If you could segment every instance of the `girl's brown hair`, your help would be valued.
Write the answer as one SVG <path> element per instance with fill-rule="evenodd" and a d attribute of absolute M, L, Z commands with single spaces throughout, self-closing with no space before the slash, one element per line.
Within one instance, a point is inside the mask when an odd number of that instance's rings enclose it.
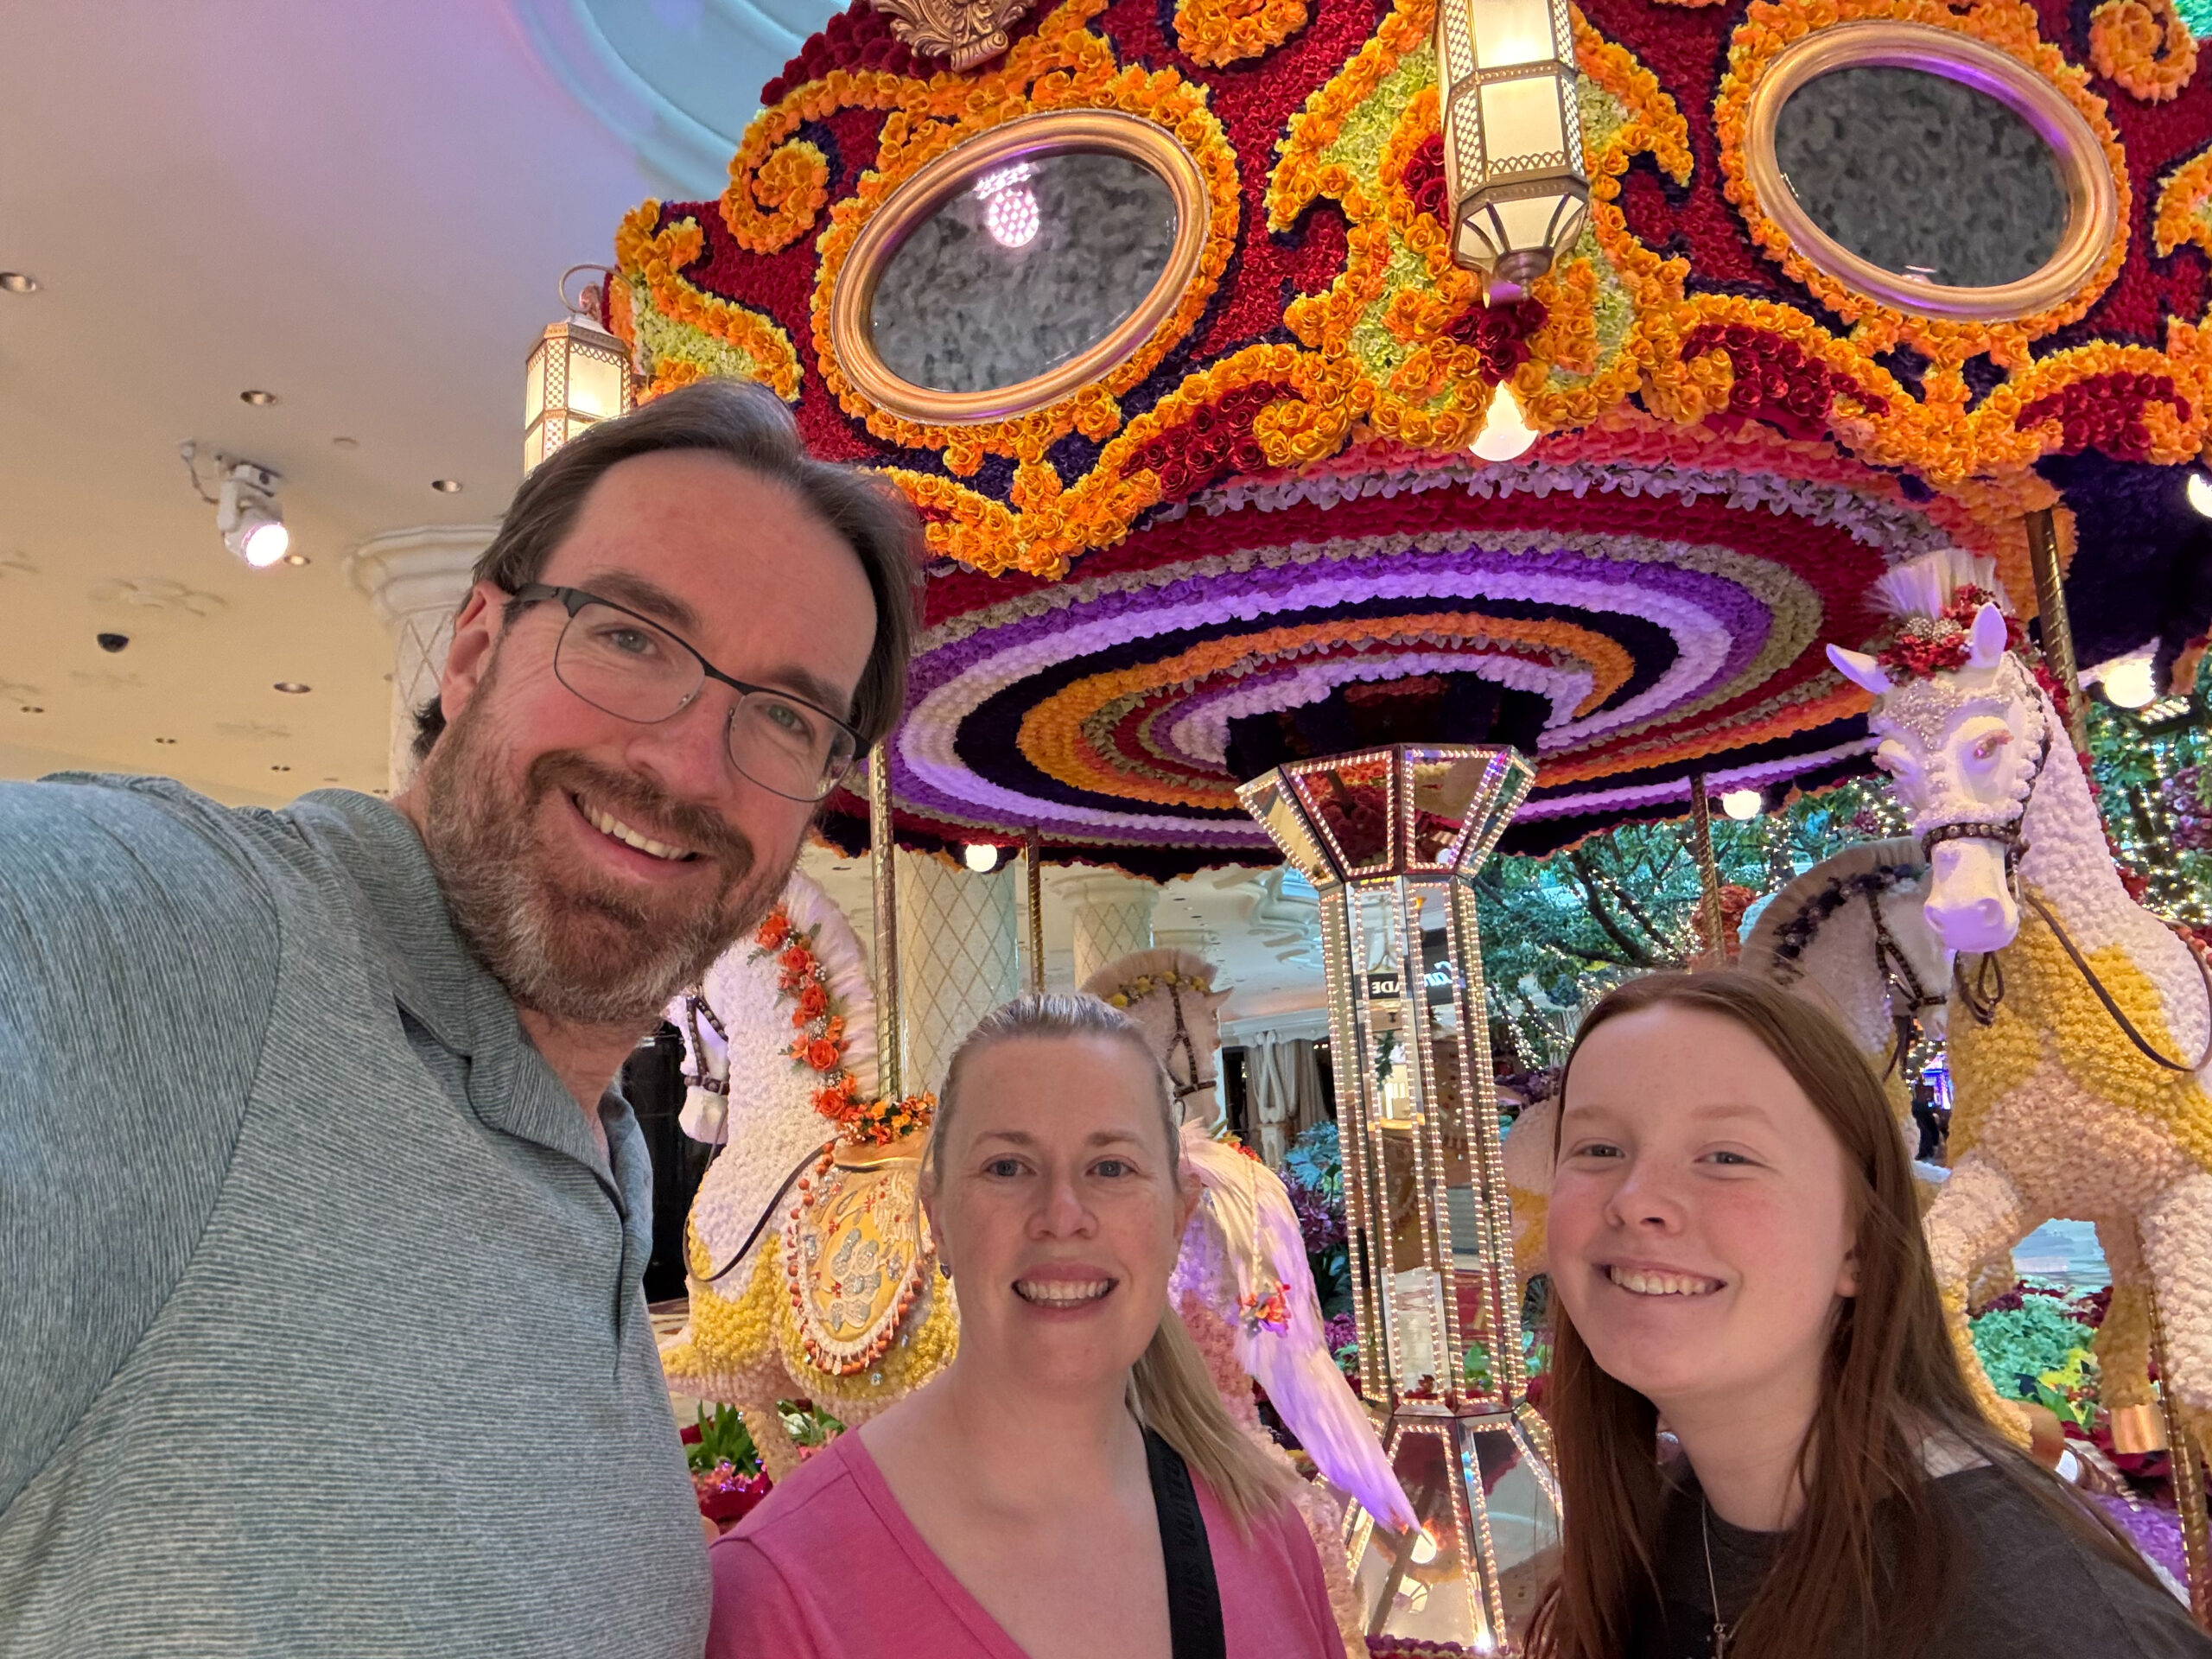
<path fill-rule="evenodd" d="M 1289 1501 L 1293 1478 L 1236 1426 L 1213 1385 L 1205 1362 L 1177 1311 L 1164 1305 L 1153 1338 L 1131 1370 L 1130 1404 L 1139 1421 L 1156 1433 L 1204 1479 L 1240 1530 Z M 1054 992 L 1025 995 L 995 1009 L 960 1043 L 949 1065 L 922 1161 L 921 1187 L 932 1195 L 941 1184 L 941 1150 L 958 1108 L 963 1071 L 984 1049 L 1021 1039 L 1094 1037 L 1124 1046 L 1146 1061 L 1154 1084 L 1172 1189 L 1179 1190 L 1181 1179 L 1178 1118 L 1173 1084 L 1139 1027 L 1109 1004 L 1088 995 Z"/>
<path fill-rule="evenodd" d="M 1929 1435 L 1951 1435 L 2035 1497 L 2068 1531 L 2149 1579 L 2139 1556 L 1986 1421 L 1968 1389 L 1945 1322 L 1901 1136 L 1878 1083 L 1844 1033 L 1820 1010 L 1763 980 L 1737 972 L 1656 975 L 1626 983 L 1604 997 L 1585 1019 L 1560 1077 L 1561 1119 L 1568 1107 L 1573 1058 L 1592 1031 L 1619 1017 L 1662 1006 L 1719 1015 L 1750 1031 L 1787 1070 L 1841 1147 L 1855 1238 L 1857 1293 L 1840 1305 L 1827 1353 L 1826 1381 L 1797 1465 L 1806 1503 L 1739 1624 L 1730 1652 L 1751 1659 L 1859 1651 L 1905 1659 L 1925 1649 L 1947 1608 L 1958 1572 L 1955 1527 L 1935 1500 L 1922 1455 Z M 1562 1573 L 1537 1612 L 1528 1649 L 1534 1659 L 1616 1659 L 1658 1610 L 1656 1550 L 1668 1488 L 1656 1453 L 1656 1410 L 1650 1401 L 1601 1370 L 1555 1298 L 1554 1357 L 1547 1406 L 1557 1443 L 1565 1522 Z"/>

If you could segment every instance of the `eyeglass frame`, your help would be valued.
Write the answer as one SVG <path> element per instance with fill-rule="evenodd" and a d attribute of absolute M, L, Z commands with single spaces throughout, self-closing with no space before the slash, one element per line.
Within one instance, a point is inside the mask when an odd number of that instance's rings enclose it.
<path fill-rule="evenodd" d="M 525 606 L 549 601 L 561 605 L 566 614 L 563 629 L 586 605 L 598 605 L 631 617 L 667 636 L 694 657 L 702 672 L 702 683 L 710 680 L 732 687 L 741 698 L 760 693 L 781 699 L 813 712 L 848 734 L 854 752 L 839 772 L 827 780 L 820 794 L 810 798 L 790 796 L 760 781 L 738 764 L 725 732 L 724 748 L 732 766 L 755 785 L 783 798 L 814 804 L 828 798 L 849 774 L 865 746 L 858 731 L 849 722 L 804 697 L 778 688 L 741 681 L 714 666 L 696 646 L 664 622 L 580 588 L 534 582 L 510 593 L 511 601 Z M 603 709 L 600 711 L 642 725 L 659 724 L 683 712 L 699 696 L 697 691 L 658 721 L 645 721 Z M 562 680 L 563 687 L 593 708 L 601 708 Z M 554 661 L 558 678 L 558 641 Z"/>

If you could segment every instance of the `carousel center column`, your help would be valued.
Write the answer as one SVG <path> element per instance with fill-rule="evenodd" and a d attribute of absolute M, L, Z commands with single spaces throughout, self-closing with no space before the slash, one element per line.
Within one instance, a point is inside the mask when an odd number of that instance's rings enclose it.
<path fill-rule="evenodd" d="M 1530 761 L 1510 747 L 1402 745 L 1285 765 L 1242 786 L 1242 804 L 1317 891 L 1330 1012 L 1362 1396 L 1386 1427 L 1386 1452 L 1421 1522 L 1419 1531 L 1389 1535 L 1356 1511 L 1347 1534 L 1369 1633 L 1441 1643 L 1480 1653 L 1517 1653 L 1539 1595 L 1559 1566 L 1559 1492 L 1546 1425 L 1529 1404 L 1473 881 L 1534 781 Z"/>
<path fill-rule="evenodd" d="M 954 1049 L 982 1016 L 1019 993 L 1016 872 L 1010 867 L 980 874 L 939 855 L 900 851 L 896 863 L 902 1065 L 901 1087 L 908 1092 L 940 1090 Z"/>
<path fill-rule="evenodd" d="M 384 532 L 362 542 L 346 556 L 348 579 L 367 596 L 393 637 L 389 776 L 391 792 L 398 793 L 413 771 L 414 711 L 435 694 L 450 645 L 455 615 L 470 589 L 474 565 L 497 533 L 497 524 L 420 526 Z"/>
<path fill-rule="evenodd" d="M 1096 971 L 1122 956 L 1154 947 L 1152 920 L 1159 890 L 1155 884 L 1129 876 L 1097 875 L 1067 882 L 1059 889 L 1071 906 L 1073 928 L 1073 979 L 1077 987 L 1084 984 Z"/>

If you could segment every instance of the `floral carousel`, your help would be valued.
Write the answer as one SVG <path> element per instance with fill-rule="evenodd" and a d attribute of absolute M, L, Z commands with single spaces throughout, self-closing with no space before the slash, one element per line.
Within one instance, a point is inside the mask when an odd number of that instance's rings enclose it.
<path fill-rule="evenodd" d="M 2212 622 L 2212 483 L 2196 469 L 2212 435 L 2212 97 L 2171 0 L 1955 6 L 1931 0 L 1395 0 L 861 1 L 807 41 L 763 97 L 719 200 L 642 204 L 622 223 L 596 322 L 626 352 L 641 398 L 717 374 L 762 380 L 791 404 L 814 452 L 888 473 L 927 523 L 925 620 L 903 723 L 822 823 L 845 853 L 998 847 L 1153 880 L 1287 861 L 1315 890 L 1338 1077 L 1339 1185 L 1361 1407 L 1391 1466 L 1338 1479 L 1346 1650 L 1509 1650 L 1559 1524 L 1514 1255 L 1541 1205 L 1503 1158 L 1472 878 L 1494 855 L 1545 855 L 1628 823 L 1690 817 L 1705 848 L 1707 798 L 1745 791 L 1777 804 L 1955 745 L 1964 704 L 2002 684 L 2019 771 L 1974 812 L 1900 789 L 1892 814 L 1917 837 L 1742 945 L 1787 979 L 1813 972 L 1812 933 L 1853 893 L 1942 910 L 1955 863 L 1986 854 L 2025 897 L 2012 931 L 1955 948 L 2007 967 L 2001 1005 L 1962 971 L 1950 1017 L 1957 1123 L 2020 1083 L 2008 1053 L 2191 1053 L 2212 1034 L 2187 951 L 2042 902 L 2068 883 L 2134 907 L 2092 808 L 2050 793 L 2089 751 L 2084 685 L 2128 672 L 2186 711 Z M 2201 1484 L 2196 1395 L 2212 1408 L 2212 1316 L 2123 1240 L 2162 1195 L 2118 1186 L 2069 1141 L 2039 1187 L 2107 1236 L 2114 1284 L 2094 1306 L 2001 1281 L 2008 1343 L 2069 1341 L 2032 1374 L 2058 1447 L 2125 1509 L 2158 1485 L 2176 1581 L 2208 1605 Z M 1953 971 L 1940 951 L 1909 999 L 1893 973 L 1872 987 L 1867 1050 L 1904 1055 Z M 2091 1083 L 2115 1109 L 2212 1125 L 2190 1067 Z M 900 1090 L 895 1035 L 855 1059 L 842 1109 L 880 1148 L 912 1126 L 852 1103 Z M 1990 1236 L 1959 1262 L 1958 1337 L 1989 1364 L 1995 1325 L 1967 1331 L 1967 1274 L 2018 1241 Z M 866 970 L 805 1018 L 859 1032 Z M 897 951 L 878 954 L 874 1020 L 897 1023 Z M 1707 853 L 1703 944 L 1724 950 L 1719 884 Z M 2079 934 L 2102 1008 L 2062 983 Z M 2082 1370 L 2093 1344 L 2118 1384 L 2105 1411 Z M 884 1314 L 942 1332 L 910 1293 Z M 864 1410 L 861 1385 L 810 1395 Z M 806 951 L 835 957 L 834 915 Z"/>

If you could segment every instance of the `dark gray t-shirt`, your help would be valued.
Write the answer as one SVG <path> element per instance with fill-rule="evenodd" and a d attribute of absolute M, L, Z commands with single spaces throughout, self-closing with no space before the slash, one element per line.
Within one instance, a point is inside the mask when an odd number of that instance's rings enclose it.
<path fill-rule="evenodd" d="M 320 791 L 282 811 L 225 809 L 167 781 L 86 778 L 0 786 L 0 1659 L 96 1655 L 569 1656 L 696 1659 L 703 1647 L 709 1592 L 702 1535 L 640 1289 L 651 1243 L 650 1173 L 640 1131 L 619 1099 L 601 1106 L 612 1158 L 518 1023 L 511 1001 L 456 937 L 412 826 L 372 797 Z"/>
<path fill-rule="evenodd" d="M 2181 1602 L 2072 1537 L 2010 1478 L 1983 1464 L 1934 1480 L 1931 1490 L 1954 1518 L 1962 1551 L 1957 1599 L 1926 1650 L 1932 1659 L 2019 1659 L 2031 1655 L 2076 1655 L 2103 1659 L 2212 1659 L 2212 1641 L 2196 1629 Z M 1660 1628 L 1640 1630 L 1632 1659 L 1709 1659 L 1717 1591 L 1721 1617 L 1733 1624 L 1757 1592 L 1784 1535 L 1745 1531 L 1709 1516 L 1713 1586 L 1708 1586 L 1700 1519 L 1703 1500 L 1693 1479 L 1670 1496 L 1656 1557 L 1663 1599 Z"/>

